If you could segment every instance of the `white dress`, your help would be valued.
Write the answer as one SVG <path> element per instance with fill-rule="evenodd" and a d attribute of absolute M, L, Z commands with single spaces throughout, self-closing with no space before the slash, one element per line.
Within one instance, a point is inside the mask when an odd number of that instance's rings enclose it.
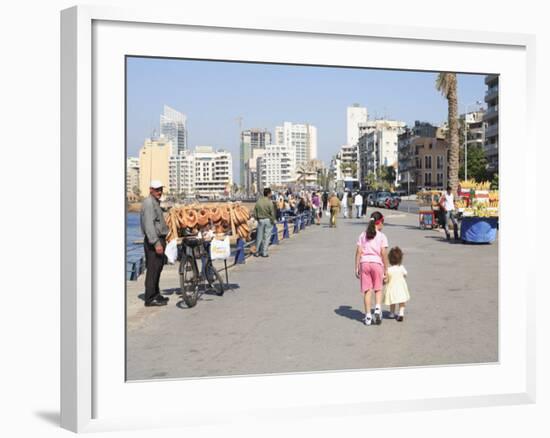
<path fill-rule="evenodd" d="M 395 265 L 388 268 L 388 281 L 385 285 L 384 290 L 384 304 L 389 305 L 407 302 L 410 298 L 408 287 L 405 278 L 407 272 L 403 265 Z"/>

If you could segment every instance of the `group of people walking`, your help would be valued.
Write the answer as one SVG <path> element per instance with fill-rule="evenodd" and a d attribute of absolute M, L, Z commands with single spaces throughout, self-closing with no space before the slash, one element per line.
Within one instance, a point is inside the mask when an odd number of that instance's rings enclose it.
<path fill-rule="evenodd" d="M 360 290 L 363 295 L 363 301 L 365 313 L 364 323 L 368 326 L 373 324 L 378 325 L 382 323 L 383 316 L 382 309 L 382 302 L 391 307 L 387 318 L 393 318 L 400 322 L 404 321 L 405 303 L 411 299 L 406 281 L 407 272 L 402 264 L 403 258 L 403 251 L 398 247 L 393 247 L 388 251 L 389 244 L 386 236 L 382 231 L 384 224 L 384 217 L 380 212 L 376 211 L 371 214 L 366 230 L 360 234 L 357 243 L 354 267 L 355 275 L 360 281 Z M 372 313 L 372 301 L 374 295 L 375 305 L 374 313 Z M 395 312 L 398 305 L 398 313 Z"/>
<path fill-rule="evenodd" d="M 388 250 L 388 239 L 382 231 L 384 224 L 384 217 L 380 212 L 376 211 L 371 214 L 366 230 L 361 233 L 357 241 L 354 270 L 356 276 L 360 281 L 360 289 L 363 295 L 366 325 L 382 323 L 382 296 L 385 304 L 390 306 L 389 317 L 403 322 L 405 305 L 410 297 L 405 279 L 407 272 L 402 264 L 403 252 L 398 246 Z M 286 197 L 274 199 L 271 189 L 266 188 L 254 207 L 253 215 L 257 222 L 255 257 L 269 257 L 268 250 L 271 232 L 280 212 L 288 214 L 298 214 L 310 209 L 319 225 L 324 210 L 330 212 L 330 227 L 336 227 L 336 218 L 340 211 L 342 205 L 348 201 L 349 193 L 345 193 L 342 202 L 334 191 L 331 195 L 314 192 L 296 195 L 286 194 Z M 146 307 L 165 305 L 169 299 L 161 295 L 159 285 L 160 276 L 165 262 L 166 237 L 169 231 L 159 202 L 163 192 L 163 184 L 159 181 L 152 181 L 150 185 L 150 196 L 143 201 L 140 219 L 141 227 L 144 237 L 144 249 L 147 269 L 146 273 L 144 303 Z M 356 217 L 360 217 L 362 205 L 360 194 L 355 194 Z M 447 194 L 443 201 L 449 210 L 449 219 L 453 219 L 451 212 L 452 195 Z M 374 314 L 371 310 L 373 296 L 375 303 Z M 395 305 L 399 306 L 397 314 Z"/>

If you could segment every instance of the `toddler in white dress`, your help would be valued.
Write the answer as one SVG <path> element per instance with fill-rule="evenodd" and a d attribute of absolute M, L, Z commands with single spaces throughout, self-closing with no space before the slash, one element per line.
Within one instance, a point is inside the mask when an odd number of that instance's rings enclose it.
<path fill-rule="evenodd" d="M 390 265 L 387 271 L 387 276 L 385 280 L 384 294 L 385 296 L 383 303 L 390 306 L 390 318 L 394 318 L 399 322 L 403 321 L 404 317 L 405 303 L 410 300 L 410 296 L 406 280 L 405 279 L 407 272 L 405 268 L 402 264 L 403 255 L 402 250 L 398 247 L 394 247 L 389 252 L 388 257 Z M 397 303 L 399 306 L 399 314 L 395 315 L 395 307 Z"/>

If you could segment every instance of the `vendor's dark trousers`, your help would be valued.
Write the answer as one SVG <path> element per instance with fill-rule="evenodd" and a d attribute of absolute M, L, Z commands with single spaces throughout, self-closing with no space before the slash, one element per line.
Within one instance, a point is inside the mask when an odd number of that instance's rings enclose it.
<path fill-rule="evenodd" d="M 453 225 L 453 229 L 454 235 L 455 240 L 458 240 L 458 224 L 453 211 L 447 211 L 445 214 L 445 226 L 444 224 L 445 231 L 447 238 L 450 238 L 449 227 L 449 221 L 452 221 Z"/>
<path fill-rule="evenodd" d="M 144 242 L 144 248 L 146 263 L 145 292 L 144 302 L 150 302 L 156 295 L 160 294 L 159 282 L 161 273 L 164 265 L 165 259 L 164 253 L 160 255 L 156 253 L 154 245 L 150 244 L 146 236 Z M 163 248 L 166 248 L 165 238 L 160 239 Z"/>

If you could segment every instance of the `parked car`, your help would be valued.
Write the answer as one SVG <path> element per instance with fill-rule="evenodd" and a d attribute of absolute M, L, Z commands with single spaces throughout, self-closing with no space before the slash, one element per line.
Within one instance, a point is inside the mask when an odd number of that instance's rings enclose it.
<path fill-rule="evenodd" d="M 385 208 L 397 210 L 399 206 L 400 202 L 400 198 L 397 196 L 387 196 L 385 200 Z"/>
<path fill-rule="evenodd" d="M 369 192 L 367 195 L 366 199 L 368 207 L 369 206 L 373 206 L 375 205 L 376 193 L 377 192 Z"/>
<path fill-rule="evenodd" d="M 374 205 L 378 207 L 385 207 L 385 204 L 386 198 L 390 197 L 391 199 L 391 193 L 386 191 L 381 191 L 376 194 Z"/>
<path fill-rule="evenodd" d="M 401 193 L 399 192 L 392 192 L 391 195 L 392 198 L 397 200 L 400 204 L 401 200 Z"/>

